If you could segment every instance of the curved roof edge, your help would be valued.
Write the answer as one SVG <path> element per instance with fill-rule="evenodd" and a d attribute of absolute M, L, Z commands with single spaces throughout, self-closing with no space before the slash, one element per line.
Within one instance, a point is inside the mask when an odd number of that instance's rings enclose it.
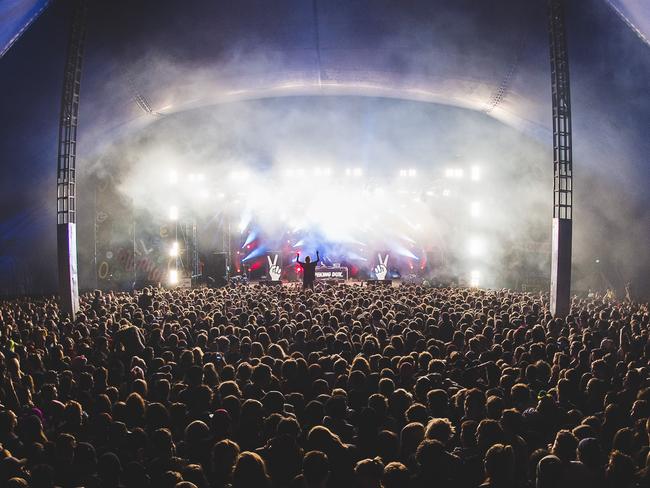
<path fill-rule="evenodd" d="M 4 0 L 0 5 L 0 59 L 5 54 L 29 27 L 40 15 L 50 3 L 50 0 Z"/>

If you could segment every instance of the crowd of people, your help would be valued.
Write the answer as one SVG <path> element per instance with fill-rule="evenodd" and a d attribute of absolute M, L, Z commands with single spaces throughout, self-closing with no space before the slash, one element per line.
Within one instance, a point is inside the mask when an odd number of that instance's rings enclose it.
<path fill-rule="evenodd" d="M 568 318 L 552 318 L 544 295 L 500 290 L 440 288 L 412 285 L 382 287 L 320 284 L 308 291 L 293 285 L 269 286 L 251 285 L 183 290 L 149 288 L 135 293 L 95 292 L 82 297 L 82 310 L 72 321 L 61 315 L 53 298 L 27 298 L 0 302 L 0 487 L 180 488 L 418 488 L 431 487 L 478 488 L 574 487 L 579 483 L 590 488 L 650 487 L 650 346 L 648 304 L 613 301 L 606 297 L 575 298 Z"/>

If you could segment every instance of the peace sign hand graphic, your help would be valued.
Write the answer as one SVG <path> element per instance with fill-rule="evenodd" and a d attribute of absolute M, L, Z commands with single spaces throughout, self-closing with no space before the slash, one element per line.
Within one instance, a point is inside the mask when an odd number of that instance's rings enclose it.
<path fill-rule="evenodd" d="M 383 261 L 380 253 L 378 255 L 379 264 L 374 268 L 375 275 L 378 280 L 385 280 L 388 270 L 387 265 L 389 256 L 388 253 Z"/>
<path fill-rule="evenodd" d="M 267 256 L 269 267 L 269 275 L 272 281 L 279 281 L 281 274 L 281 267 L 277 264 L 278 258 L 277 253 L 274 257 L 273 262 L 270 256 Z"/>

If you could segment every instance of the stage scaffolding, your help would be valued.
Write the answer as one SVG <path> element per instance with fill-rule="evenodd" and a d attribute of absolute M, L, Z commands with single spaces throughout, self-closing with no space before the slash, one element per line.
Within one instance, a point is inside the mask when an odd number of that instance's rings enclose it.
<path fill-rule="evenodd" d="M 553 315 L 564 317 L 570 312 L 570 304 L 572 234 L 572 195 L 573 185 L 571 115 L 569 68 L 565 18 L 565 0 L 549 0 L 549 23 L 551 75 L 553 132 L 553 210 L 550 302 Z"/>
<path fill-rule="evenodd" d="M 59 286 L 61 312 L 74 319 L 79 307 L 76 225 L 76 151 L 81 72 L 86 27 L 87 7 L 85 0 L 77 0 L 74 5 L 73 19 L 69 37 L 64 75 L 59 128 L 57 183 L 57 243 Z"/>

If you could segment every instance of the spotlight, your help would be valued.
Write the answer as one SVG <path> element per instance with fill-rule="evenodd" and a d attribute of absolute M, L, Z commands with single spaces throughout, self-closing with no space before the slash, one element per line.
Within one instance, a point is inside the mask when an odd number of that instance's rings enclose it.
<path fill-rule="evenodd" d="M 238 180 L 242 180 L 248 177 L 249 175 L 248 170 L 244 169 L 242 170 L 235 170 L 230 173 L 230 177 L 233 179 Z"/>
<path fill-rule="evenodd" d="M 451 191 L 448 189 L 444 189 L 442 193 L 443 196 L 446 197 L 450 196 L 451 195 Z"/>
<path fill-rule="evenodd" d="M 483 254 L 484 250 L 484 244 L 482 240 L 478 238 L 471 238 L 468 243 L 468 251 L 470 255 L 475 257 Z"/>
<path fill-rule="evenodd" d="M 168 179 L 169 183 L 173 185 L 177 183 L 178 181 L 178 175 L 176 171 L 172 170 L 169 172 Z"/>
<path fill-rule="evenodd" d="M 481 168 L 478 166 L 472 166 L 471 168 L 470 177 L 472 181 L 479 181 L 481 177 Z"/>
<path fill-rule="evenodd" d="M 475 201 L 471 203 L 470 208 L 470 214 L 473 218 L 477 218 L 480 217 L 481 213 L 481 203 L 477 201 Z"/>
<path fill-rule="evenodd" d="M 178 220 L 179 216 L 179 214 L 178 207 L 174 206 L 171 206 L 169 210 L 169 216 L 170 220 L 174 221 Z"/>
<path fill-rule="evenodd" d="M 168 281 L 170 285 L 177 285 L 178 283 L 178 270 L 174 269 L 170 269 L 169 272 Z"/>
<path fill-rule="evenodd" d="M 445 177 L 448 178 L 459 179 L 463 178 L 464 172 L 462 168 L 447 168 L 445 171 Z"/>
<path fill-rule="evenodd" d="M 417 173 L 415 169 L 411 168 L 407 168 L 409 169 L 401 169 L 399 172 L 399 176 L 402 177 L 415 177 Z"/>
<path fill-rule="evenodd" d="M 172 245 L 169 252 L 170 257 L 177 257 L 179 254 L 179 243 L 176 241 L 175 240 L 172 244 Z"/>
<path fill-rule="evenodd" d="M 472 270 L 470 274 L 470 286 L 473 287 L 479 287 L 480 283 L 480 272 L 477 270 Z"/>

